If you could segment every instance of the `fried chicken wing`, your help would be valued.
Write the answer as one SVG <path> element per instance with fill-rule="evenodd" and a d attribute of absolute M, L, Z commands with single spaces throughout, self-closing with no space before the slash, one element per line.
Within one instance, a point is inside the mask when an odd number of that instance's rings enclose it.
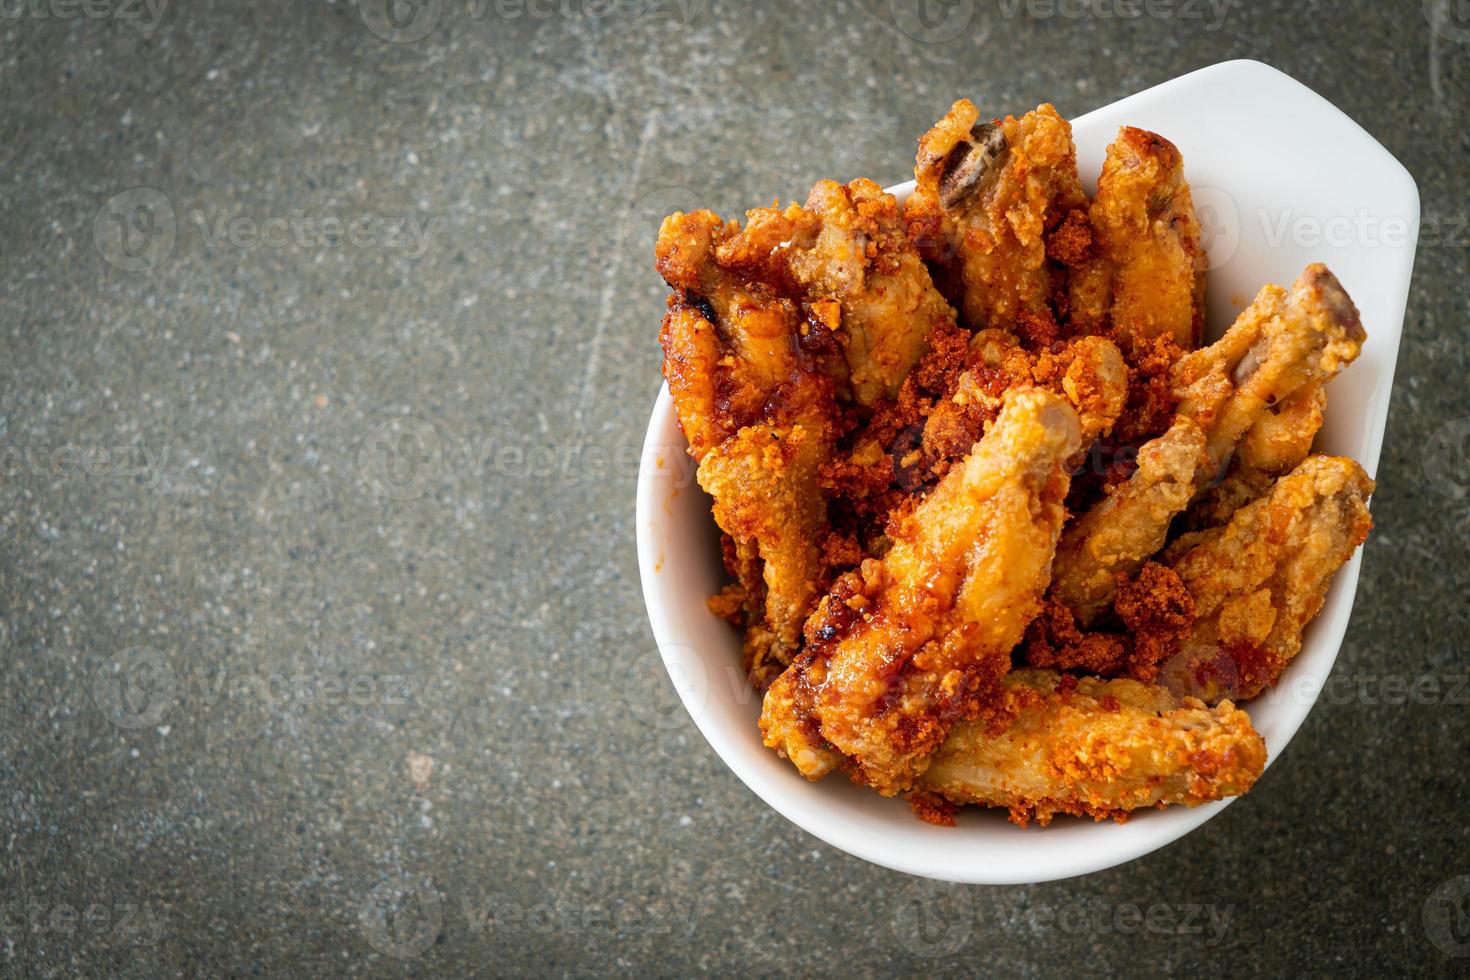
<path fill-rule="evenodd" d="M 1070 125 L 1048 103 L 1023 116 L 981 123 L 979 111 L 969 100 L 960 100 L 920 141 L 915 170 L 916 189 L 905 205 L 905 218 L 923 256 L 938 273 L 940 284 L 972 329 L 995 328 L 1012 329 L 1027 316 L 1054 321 L 1048 301 L 1054 284 L 1046 253 L 1046 233 L 1060 224 L 1067 213 L 1087 205 L 1078 176 Z"/>
<path fill-rule="evenodd" d="M 977 804 L 1009 808 L 1012 821 L 1025 827 L 1032 819 L 1045 827 L 1057 813 L 1123 820 L 1135 808 L 1176 804 L 1194 806 L 1247 792 L 1264 769 L 1267 748 L 1245 713 L 1226 701 L 1211 709 L 1195 698 L 1177 698 L 1165 688 L 1129 680 L 1071 679 L 1050 671 L 1020 670 L 1006 675 L 1001 691 L 982 717 L 957 723 L 918 782 L 920 790 L 959 804 Z"/>
<path fill-rule="evenodd" d="M 1365 336 L 1355 306 L 1326 267 L 1313 264 L 1299 278 L 1290 292 L 1267 285 L 1218 342 L 1178 360 L 1173 373 L 1179 416 L 1171 430 L 1141 448 L 1139 468 L 1068 529 L 1057 558 L 1055 596 L 1074 611 L 1080 624 L 1090 625 L 1113 599 L 1116 574 L 1132 575 L 1162 545 L 1170 523 L 1207 487 L 1242 437 L 1264 418 L 1270 407 L 1302 389 L 1318 388 L 1359 355 Z M 1203 458 L 1199 457 L 1196 432 L 1203 435 Z"/>
<path fill-rule="evenodd" d="M 1275 286 L 1266 286 L 1218 343 L 1187 355 L 1176 364 L 1174 378 L 1180 413 L 1190 415 L 1206 430 L 1213 471 L 1217 469 L 1245 433 L 1261 419 L 1269 407 L 1305 387 L 1324 385 L 1357 357 L 1366 338 L 1357 309 L 1339 282 L 1324 265 L 1309 265 L 1288 292 Z"/>
<path fill-rule="evenodd" d="M 801 625 L 828 578 L 818 545 L 826 524 L 826 504 L 816 469 L 831 452 L 836 435 L 834 348 L 801 341 L 804 319 L 799 301 L 781 293 L 765 251 L 735 225 L 705 211 L 671 216 L 663 224 L 656 250 L 658 270 L 676 291 L 663 325 L 664 371 L 691 452 L 698 461 L 697 480 L 714 498 L 715 520 L 731 541 L 726 563 L 738 583 L 715 601 L 714 608 L 744 620 L 747 667 L 755 674 L 785 667 L 801 643 Z"/>
<path fill-rule="evenodd" d="M 1361 467 L 1349 458 L 1314 455 L 1276 482 L 1265 497 L 1237 511 L 1226 526 L 1183 536 L 1165 555 L 1193 599 L 1196 617 L 1178 652 L 1178 670 L 1211 681 L 1203 685 L 1211 700 L 1221 696 L 1247 700 L 1275 682 L 1301 648 L 1303 629 L 1322 607 L 1332 577 L 1365 539 L 1373 524 L 1366 503 L 1375 486 Z"/>
<path fill-rule="evenodd" d="M 716 259 L 717 250 L 740 232 L 737 224 L 724 222 L 709 211 L 677 213 L 664 220 L 656 248 L 656 268 L 674 290 L 661 334 L 665 355 L 664 368 L 682 428 L 697 459 L 744 426 L 763 420 L 768 395 L 778 386 L 790 380 L 799 367 L 795 339 L 802 319 L 798 305 L 746 270 L 722 266 Z"/>
<path fill-rule="evenodd" d="M 730 419 L 717 410 L 717 393 L 722 373 L 719 363 L 724 356 L 710 315 L 676 297 L 670 297 L 670 309 L 663 319 L 660 338 L 664 351 L 663 374 L 670 390 L 682 430 L 696 459 L 701 458 L 729 435 Z"/>
<path fill-rule="evenodd" d="M 854 397 L 859 404 L 870 405 L 880 397 L 893 398 L 907 375 L 927 350 L 929 337 L 934 328 L 954 323 L 954 312 L 935 287 L 915 247 L 907 238 L 896 199 L 870 180 L 860 179 L 845 185 L 823 180 L 812 189 L 805 211 L 820 223 L 814 237 L 786 243 L 790 272 L 814 301 L 824 299 L 836 302 L 841 316 L 836 329 L 848 365 Z"/>
<path fill-rule="evenodd" d="M 1097 334 L 1110 328 L 1125 346 L 1164 335 L 1185 351 L 1198 346 L 1203 326 L 1206 256 L 1188 182 L 1184 178 L 1182 155 L 1172 143 L 1154 133 L 1125 125 L 1107 151 L 1097 193 L 1087 210 L 1093 238 L 1089 259 L 1072 268 L 1069 283 L 1071 330 Z"/>
<path fill-rule="evenodd" d="M 1324 418 L 1326 399 L 1325 384 L 1307 386 L 1273 406 L 1248 431 L 1238 447 L 1223 478 L 1206 489 L 1190 508 L 1187 517 L 1188 527 L 1196 530 L 1224 525 L 1238 509 L 1264 496 L 1278 477 L 1293 469 L 1307 458 Z"/>
<path fill-rule="evenodd" d="M 1327 397 L 1324 380 L 1303 388 L 1283 399 L 1264 414 L 1247 432 L 1237 448 L 1233 461 L 1256 470 L 1279 475 L 1294 469 L 1309 455 L 1312 444 L 1323 423 Z"/>
<path fill-rule="evenodd" d="M 1184 510 L 1197 490 L 1197 475 L 1208 467 L 1205 434 L 1191 418 L 1180 415 L 1169 431 L 1140 448 L 1136 473 L 1089 511 L 1068 524 L 1059 543 L 1052 590 L 1055 598 L 1072 611 L 1079 623 L 1090 624 L 1112 603 L 1118 573 L 1131 574 L 1148 558 L 1163 548 L 1172 519 Z"/>
<path fill-rule="evenodd" d="M 794 205 L 750 210 L 744 228 L 706 211 L 673 215 L 664 222 L 656 249 L 657 268 L 675 292 L 662 332 L 666 378 L 692 452 L 700 461 L 699 482 L 715 499 L 715 519 L 731 540 L 728 564 L 738 583 L 717 600 L 716 608 L 745 622 L 747 667 L 758 681 L 785 667 L 800 645 L 800 627 L 831 575 L 819 543 L 827 527 L 827 507 L 818 471 L 832 454 L 840 419 L 838 400 L 850 394 L 861 406 L 892 395 L 927 349 L 930 332 L 937 328 L 954 329 L 954 313 L 935 287 L 904 229 L 896 200 L 865 179 L 845 186 L 823 181 L 813 189 L 807 209 Z"/>
<path fill-rule="evenodd" d="M 895 529 L 890 550 L 825 598 L 806 629 L 813 642 L 767 692 L 761 722 L 766 744 L 779 750 L 810 778 L 818 778 L 842 763 L 855 778 L 889 795 L 909 789 L 954 721 L 1009 668 L 1010 653 L 1040 606 L 1064 512 L 1062 502 L 1070 478 L 1064 462 L 1077 450 L 1080 436 L 1076 413 L 1063 399 L 1039 388 L 1008 391 L 1002 412 L 980 442 Z"/>
<path fill-rule="evenodd" d="M 715 521 L 739 548 L 752 548 L 759 559 L 764 591 L 764 623 L 755 631 L 747 650 L 747 669 L 756 676 L 770 669 L 768 660 L 784 666 L 799 646 L 802 623 L 815 602 L 825 573 L 819 546 L 826 516 L 826 503 L 817 483 L 817 468 L 831 446 L 821 418 L 808 413 L 788 426 L 762 425 L 748 426 L 707 454 L 697 469 L 698 482 L 713 497 Z"/>

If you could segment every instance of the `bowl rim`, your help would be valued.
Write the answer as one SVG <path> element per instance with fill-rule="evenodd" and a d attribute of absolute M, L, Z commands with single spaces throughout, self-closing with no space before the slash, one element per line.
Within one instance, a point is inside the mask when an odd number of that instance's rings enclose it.
<path fill-rule="evenodd" d="M 772 780 L 769 768 L 754 763 L 743 747 L 750 736 L 717 721 L 703 706 L 708 693 L 690 682 L 689 666 L 681 652 L 688 649 L 670 618 L 659 576 L 664 558 L 653 532 L 659 508 L 667 507 L 665 458 L 673 447 L 685 447 L 666 384 L 661 386 L 651 414 L 641 458 L 635 508 L 640 579 L 650 622 L 664 665 L 686 709 L 709 744 L 740 780 L 768 805 L 803 830 L 842 851 L 885 868 L 937 880 L 981 884 L 1035 883 L 1087 874 L 1132 861 L 1191 832 L 1234 803 L 1238 796 L 1192 808 L 1175 806 L 1163 811 L 1140 811 L 1126 825 L 1084 825 L 1110 830 L 1109 846 L 1097 848 L 1031 848 L 1023 871 L 1013 862 L 981 867 L 959 864 L 940 842 L 957 830 L 934 828 L 937 847 L 893 847 L 859 823 L 814 813 L 790 780 Z M 1420 208 L 1417 187 L 1408 171 L 1355 122 L 1300 82 L 1261 62 L 1243 59 L 1224 62 L 1193 71 L 1077 117 L 1072 125 L 1084 125 L 1094 114 L 1115 113 L 1136 101 L 1160 96 L 1187 83 L 1207 85 L 1289 87 L 1295 96 L 1310 95 L 1338 126 L 1345 122 L 1397 169 L 1416 229 Z M 1391 388 L 1416 243 L 1412 239 L 1399 255 L 1402 290 L 1395 324 L 1377 323 L 1377 340 L 1392 339 L 1391 348 L 1376 351 L 1384 359 L 1381 406 L 1370 405 L 1365 447 L 1357 456 L 1371 474 L 1376 469 L 1388 412 L 1387 393 Z M 1338 655 L 1352 608 L 1363 555 L 1361 546 L 1334 578 L 1332 591 L 1346 590 L 1346 605 L 1335 610 L 1331 622 L 1321 624 L 1331 635 L 1314 638 L 1313 643 L 1328 642 L 1332 651 L 1319 671 L 1311 675 L 1324 683 Z M 1268 737 L 1268 767 L 1279 758 L 1316 703 L 1322 683 L 1293 702 L 1297 707 L 1278 722 Z M 887 189 L 903 200 L 914 186 L 911 181 Z M 1059 834 L 1056 824 L 1045 830 L 1034 827 L 1017 833 Z M 872 793 L 842 782 L 843 790 Z M 835 777 L 816 785 L 830 787 Z"/>

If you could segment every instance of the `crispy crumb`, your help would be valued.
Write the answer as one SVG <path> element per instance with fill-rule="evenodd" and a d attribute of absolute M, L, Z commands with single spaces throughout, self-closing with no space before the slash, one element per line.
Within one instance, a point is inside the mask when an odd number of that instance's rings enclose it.
<path fill-rule="evenodd" d="M 1186 634 L 1195 616 L 1195 604 L 1192 595 L 1174 570 L 1155 562 L 1147 562 L 1132 579 L 1120 575 L 1114 607 L 1134 644 L 1127 674 L 1138 680 L 1152 682 L 1158 678 L 1159 666 L 1169 657 Z"/>
<path fill-rule="evenodd" d="M 1046 238 L 1046 250 L 1048 258 L 1068 266 L 1079 266 L 1092 256 L 1094 235 L 1086 210 L 1080 208 L 1069 212 L 1061 222 Z"/>
<path fill-rule="evenodd" d="M 405 757 L 405 765 L 409 776 L 416 789 L 423 790 L 427 788 L 435 771 L 436 761 L 433 757 L 411 750 Z"/>
<path fill-rule="evenodd" d="M 907 795 L 907 801 L 916 816 L 924 822 L 943 827 L 952 827 L 956 825 L 955 816 L 959 807 L 935 794 L 922 791 L 914 791 Z"/>

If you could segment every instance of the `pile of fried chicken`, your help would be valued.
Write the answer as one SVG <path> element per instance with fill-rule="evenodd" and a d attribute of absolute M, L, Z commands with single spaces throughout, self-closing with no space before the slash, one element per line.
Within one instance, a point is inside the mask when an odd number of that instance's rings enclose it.
<path fill-rule="evenodd" d="M 1368 535 L 1371 480 L 1354 460 L 1311 453 L 1331 379 L 1356 358 L 1366 338 L 1353 302 L 1325 266 L 1310 265 L 1289 289 L 1267 284 L 1218 341 L 1201 348 L 1206 257 L 1179 150 L 1159 135 L 1125 126 L 1111 145 L 1093 198 L 1080 184 L 1070 124 L 1048 103 L 1023 116 L 987 121 L 964 99 L 919 140 L 914 191 L 904 204 L 869 180 L 817 183 L 804 204 L 750 210 L 743 225 L 706 211 L 672 214 L 659 231 L 655 265 L 672 290 L 661 332 L 665 377 L 722 537 L 723 561 L 733 581 L 709 605 L 743 631 L 744 668 L 763 699 L 763 740 L 812 780 L 838 770 L 888 796 L 905 795 L 920 818 L 946 825 L 964 803 L 1007 808 L 1014 822 L 1048 824 L 1056 813 L 1123 820 L 1133 808 L 1208 802 L 1247 791 L 1265 766 L 1265 744 L 1238 703 L 1272 685 L 1301 648 L 1303 629 L 1322 607 L 1332 576 Z"/>

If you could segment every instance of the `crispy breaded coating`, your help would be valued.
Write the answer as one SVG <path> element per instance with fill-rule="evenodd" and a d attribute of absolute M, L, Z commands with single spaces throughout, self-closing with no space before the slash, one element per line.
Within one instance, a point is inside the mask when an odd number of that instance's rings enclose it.
<path fill-rule="evenodd" d="M 1004 392 L 1014 386 L 1035 385 L 1063 395 L 1078 413 L 1083 451 L 1100 436 L 1109 433 L 1126 404 L 1128 392 L 1128 366 L 1116 345 L 1102 337 L 1085 337 L 1055 345 L 1055 349 L 1034 354 L 1024 348 L 1014 335 L 998 330 L 982 330 L 972 336 L 967 366 L 950 392 L 935 404 L 924 423 L 921 448 L 928 470 L 939 474 L 968 451 L 988 423 L 999 413 Z"/>
<path fill-rule="evenodd" d="M 1217 343 L 1183 357 L 1175 366 L 1173 377 L 1181 414 L 1190 415 L 1207 432 L 1213 474 L 1244 435 L 1272 406 L 1304 387 L 1323 385 L 1357 357 L 1366 338 L 1358 311 L 1335 276 L 1323 264 L 1311 264 L 1303 272 L 1289 292 L 1273 285 L 1266 286 Z"/>
<path fill-rule="evenodd" d="M 1128 481 L 1120 485 L 1091 510 L 1068 524 L 1059 543 L 1052 590 L 1056 599 L 1071 610 L 1081 624 L 1091 624 L 1113 602 L 1117 574 L 1131 575 L 1147 558 L 1162 549 L 1173 517 L 1183 511 L 1197 490 L 1197 475 L 1208 466 L 1205 432 L 1188 416 L 1178 416 L 1171 430 L 1140 448 L 1137 469 Z"/>
<path fill-rule="evenodd" d="M 697 477 L 702 488 L 712 496 L 715 521 L 739 546 L 752 546 L 761 560 L 765 621 L 771 635 L 768 644 L 747 649 L 749 672 L 760 674 L 771 656 L 784 665 L 799 645 L 802 622 L 814 604 L 825 573 L 819 545 L 826 518 L 826 503 L 818 487 L 817 468 L 831 447 L 820 417 L 808 416 L 785 426 L 760 424 L 747 427 L 708 453 L 698 466 Z"/>
<path fill-rule="evenodd" d="M 1050 671 L 1022 670 L 1007 674 L 1000 694 L 987 706 L 985 716 L 956 724 L 919 781 L 920 789 L 958 804 L 978 804 L 1008 808 L 1013 822 L 1025 827 L 1032 819 L 1046 827 L 1057 813 L 1123 821 L 1132 810 L 1176 804 L 1194 806 L 1247 792 L 1264 769 L 1267 748 L 1245 712 L 1226 701 L 1211 709 L 1195 698 L 1177 698 L 1165 688 L 1129 680 L 1071 679 Z"/>
<path fill-rule="evenodd" d="M 1127 400 L 1129 387 L 1127 364 L 1120 350 L 1112 341 L 1099 337 L 1082 337 L 1065 344 L 1060 355 L 1067 363 L 1061 379 L 1062 392 L 1078 412 L 1081 425 L 1084 448 L 1100 437 L 1108 435 L 1124 409 Z"/>
<path fill-rule="evenodd" d="M 919 140 L 914 192 L 903 206 L 871 180 L 817 182 L 803 205 L 773 203 L 729 222 L 708 211 L 671 215 L 659 229 L 655 265 L 672 290 L 660 334 L 665 379 L 720 533 L 721 558 L 732 580 L 707 606 L 741 631 L 748 683 L 762 695 L 762 741 L 813 781 L 837 770 L 888 797 L 904 793 L 920 819 L 949 826 L 961 805 L 1003 806 L 1020 826 L 1065 814 L 1123 821 L 1138 807 L 1192 806 L 1247 792 L 1266 765 L 1265 743 L 1236 704 L 1275 683 L 1302 647 L 1305 626 L 1322 608 L 1332 577 L 1369 533 L 1371 480 L 1352 460 L 1309 455 L 1325 409 L 1325 384 L 1359 355 L 1365 336 L 1355 305 L 1325 266 L 1310 264 L 1289 290 L 1266 285 L 1220 340 L 1200 350 L 1207 259 L 1180 151 L 1161 135 L 1125 126 L 1108 148 L 1095 199 L 1088 201 L 1078 177 L 1071 127 L 1051 105 L 988 122 L 964 99 Z"/>
<path fill-rule="evenodd" d="M 1315 436 L 1323 424 L 1327 398 L 1324 382 L 1305 387 L 1283 399 L 1256 422 L 1241 441 L 1233 460 L 1254 469 L 1279 475 L 1295 468 L 1309 455 Z"/>
<path fill-rule="evenodd" d="M 837 399 L 850 393 L 860 405 L 893 395 L 926 350 L 933 329 L 954 329 L 954 313 L 935 287 L 904 229 L 895 199 L 864 179 L 845 186 L 825 181 L 813 189 L 809 207 L 774 207 L 749 211 L 744 228 L 706 211 L 673 215 L 663 223 L 656 249 L 657 268 L 675 292 L 663 325 L 664 372 L 692 453 L 700 462 L 699 483 L 715 497 L 715 520 L 730 538 L 726 565 L 737 580 L 711 607 L 744 625 L 747 666 L 759 684 L 786 666 L 800 644 L 800 630 L 844 549 L 822 547 L 829 531 L 821 468 L 830 462 L 841 419 Z"/>
<path fill-rule="evenodd" d="M 954 312 L 933 284 L 928 271 L 905 232 L 896 199 L 870 180 L 860 179 L 844 185 L 824 180 L 813 187 L 804 210 L 819 222 L 814 238 L 800 237 L 783 245 L 792 275 L 808 294 L 808 301 L 831 300 L 839 305 L 840 320 L 835 329 L 849 368 L 854 397 L 859 404 L 870 405 L 880 397 L 894 398 L 906 376 L 928 349 L 928 337 L 936 327 L 954 323 Z"/>
<path fill-rule="evenodd" d="M 779 272 L 771 267 L 768 248 L 708 211 L 670 216 L 663 224 L 656 249 L 658 270 L 676 291 L 663 325 L 664 371 L 691 454 L 699 461 L 698 481 L 714 498 L 714 517 L 731 542 L 725 564 L 739 582 L 711 606 L 724 615 L 744 614 L 747 668 L 754 674 L 784 667 L 799 648 L 801 626 L 829 575 L 818 545 L 827 522 L 826 501 L 818 481 L 818 467 L 831 453 L 836 437 L 834 387 L 842 382 L 836 349 L 809 325 L 798 300 L 781 294 Z M 808 220 L 797 208 L 784 216 L 791 223 Z"/>
<path fill-rule="evenodd" d="M 1308 457 L 1316 435 L 1323 423 L 1326 401 L 1325 385 L 1308 385 L 1284 399 L 1264 414 L 1246 434 L 1234 454 L 1226 474 L 1202 493 L 1187 513 L 1188 526 L 1195 530 L 1219 526 L 1228 522 L 1235 511 L 1264 495 L 1279 476 L 1293 469 Z"/>
<path fill-rule="evenodd" d="M 1184 670 L 1216 679 L 1207 692 L 1212 697 L 1250 699 L 1275 682 L 1301 648 L 1303 629 L 1322 607 L 1333 576 L 1363 542 L 1373 525 L 1366 503 L 1375 486 L 1360 465 L 1348 458 L 1317 455 L 1309 458 L 1274 484 L 1268 495 L 1236 512 L 1226 526 L 1181 537 L 1166 557 L 1195 600 L 1195 621 L 1179 652 Z"/>
<path fill-rule="evenodd" d="M 1116 444 L 1126 446 L 1135 446 L 1160 435 L 1172 425 L 1178 403 L 1173 380 L 1173 366 L 1183 355 L 1183 351 L 1168 338 L 1160 336 L 1149 342 L 1134 340 L 1126 356 L 1130 371 L 1128 402 L 1115 427 Z"/>
<path fill-rule="evenodd" d="M 1044 612 L 1029 626 L 1022 654 L 1024 661 L 1030 667 L 1076 671 L 1104 677 L 1124 676 L 1150 684 L 1159 679 L 1161 665 L 1170 659 L 1195 622 L 1194 599 L 1173 569 L 1150 560 L 1130 579 L 1119 578 L 1114 606 L 1122 631 L 1086 631 L 1079 628 L 1071 610 L 1052 595 L 1047 598 Z"/>
<path fill-rule="evenodd" d="M 1016 330 L 1027 314 L 1052 323 L 1054 315 L 1048 301 L 1053 287 L 1053 270 L 1047 263 L 1046 234 L 1061 223 L 1067 213 L 1087 205 L 1078 176 L 1070 125 L 1048 103 L 1023 116 L 981 123 L 979 111 L 969 100 L 960 100 L 920 141 L 915 169 L 916 189 L 904 206 L 910 234 L 930 267 L 940 270 L 939 283 L 972 330 L 990 328 Z"/>
<path fill-rule="evenodd" d="M 725 357 L 714 326 L 705 313 L 671 296 L 659 337 L 665 354 L 662 371 L 674 401 L 681 428 L 690 446 L 690 453 L 698 460 L 727 437 L 732 423 L 726 414 L 717 410 L 717 389 L 721 382 L 720 361 Z"/>
<path fill-rule="evenodd" d="M 1091 625 L 1113 600 L 1116 574 L 1131 575 L 1163 545 L 1170 523 L 1207 487 L 1242 437 L 1266 415 L 1271 406 L 1305 388 L 1318 388 L 1359 355 L 1365 336 L 1356 309 L 1337 281 L 1323 265 L 1309 265 L 1290 292 L 1267 285 L 1219 341 L 1176 362 L 1173 375 L 1180 416 L 1168 432 L 1140 448 L 1140 466 L 1126 482 L 1111 487 L 1106 497 L 1070 526 L 1058 553 L 1054 594 L 1072 609 L 1081 625 Z"/>
<path fill-rule="evenodd" d="M 661 334 L 665 355 L 664 370 L 682 427 L 696 459 L 744 426 L 763 420 L 767 397 L 800 368 L 795 338 L 802 322 L 800 307 L 750 270 L 717 262 L 717 251 L 740 232 L 737 224 L 723 222 L 710 211 L 677 213 L 664 220 L 656 248 L 656 268 L 675 291 Z"/>
<path fill-rule="evenodd" d="M 827 596 L 806 629 L 813 643 L 767 692 L 761 722 L 766 744 L 778 750 L 811 779 L 842 763 L 856 779 L 890 795 L 909 789 L 952 723 L 1009 668 L 1011 650 L 1039 609 L 1064 511 L 1062 503 L 1069 479 L 1064 463 L 1077 449 L 1080 437 L 1076 413 L 1063 399 L 1039 388 L 1008 391 L 1000 416 L 962 465 L 955 467 L 899 525 L 882 560 L 865 563 L 861 581 Z"/>
<path fill-rule="evenodd" d="M 976 332 L 971 338 L 960 369 L 947 393 L 935 403 L 923 420 L 923 432 L 920 447 L 927 472 L 939 472 L 943 468 L 935 464 L 961 459 L 968 454 L 983 433 L 984 427 L 999 414 L 1005 392 L 1014 387 L 1035 384 L 1036 359 L 1022 347 L 1014 335 L 1002 330 L 987 329 Z"/>
<path fill-rule="evenodd" d="M 1100 632 L 1084 632 L 1078 628 L 1071 610 L 1055 598 L 1048 598 L 1040 615 L 1028 626 L 1023 651 L 1024 663 L 1033 668 L 1080 671 L 1098 676 L 1116 676 L 1127 672 L 1130 645 L 1126 637 Z"/>
<path fill-rule="evenodd" d="M 1185 351 L 1198 347 L 1203 327 L 1206 257 L 1189 187 L 1184 177 L 1182 156 L 1172 143 L 1154 133 L 1125 125 L 1107 151 L 1097 193 L 1087 211 L 1094 237 L 1090 259 L 1070 269 L 1069 290 L 1071 328 L 1076 332 L 1099 333 L 1111 328 L 1116 338 L 1131 348 L 1133 342 L 1165 336 Z"/>

